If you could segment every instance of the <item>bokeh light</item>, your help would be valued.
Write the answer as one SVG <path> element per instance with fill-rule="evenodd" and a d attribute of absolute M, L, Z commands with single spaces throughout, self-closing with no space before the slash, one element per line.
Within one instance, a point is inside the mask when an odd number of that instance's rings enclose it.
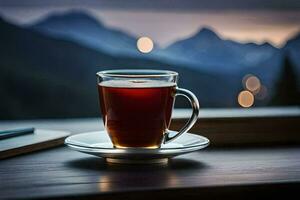
<path fill-rule="evenodd" d="M 254 97 L 252 93 L 248 91 L 244 90 L 245 91 L 241 91 L 238 96 L 238 101 L 239 105 L 246 108 L 251 107 L 254 103 Z"/>
<path fill-rule="evenodd" d="M 140 52 L 144 53 L 148 53 L 152 51 L 154 46 L 152 39 L 151 39 L 148 37 L 140 37 L 137 41 L 137 47 Z"/>
<path fill-rule="evenodd" d="M 252 74 L 248 74 L 244 76 L 242 80 L 242 82 L 244 89 L 246 89 L 246 85 L 245 87 L 247 79 L 252 76 L 254 76 Z"/>
<path fill-rule="evenodd" d="M 244 83 L 245 89 L 246 89 L 254 93 L 254 94 L 259 92 L 261 86 L 261 82 L 260 82 L 259 78 L 253 75 L 250 75 L 249 77 L 249 75 L 242 80 L 246 81 Z"/>
<path fill-rule="evenodd" d="M 261 85 L 259 92 L 255 95 L 255 98 L 259 100 L 264 100 L 268 95 L 268 91 L 266 87 L 267 86 Z"/>

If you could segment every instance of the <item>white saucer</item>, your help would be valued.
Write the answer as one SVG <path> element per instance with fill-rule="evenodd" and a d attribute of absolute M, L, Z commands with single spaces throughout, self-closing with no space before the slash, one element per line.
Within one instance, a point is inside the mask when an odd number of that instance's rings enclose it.
<path fill-rule="evenodd" d="M 65 139 L 65 144 L 72 149 L 81 152 L 94 155 L 106 159 L 107 162 L 114 163 L 167 163 L 169 158 L 180 155 L 192 152 L 207 147 L 209 144 L 209 140 L 205 137 L 189 133 L 185 133 L 173 141 L 169 143 L 161 145 L 161 148 L 155 149 L 131 148 L 126 149 L 122 149 L 114 148 L 108 135 L 106 131 L 100 131 L 96 132 L 90 132 L 73 135 Z M 175 131 L 171 131 L 175 133 Z"/>

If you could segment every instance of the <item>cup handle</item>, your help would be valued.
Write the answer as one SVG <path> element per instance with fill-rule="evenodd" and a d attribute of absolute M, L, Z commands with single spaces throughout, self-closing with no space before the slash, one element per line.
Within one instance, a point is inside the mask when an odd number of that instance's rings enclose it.
<path fill-rule="evenodd" d="M 197 120 L 199 113 L 199 103 L 197 98 L 191 91 L 184 89 L 180 88 L 176 88 L 176 96 L 182 96 L 186 97 L 189 101 L 193 110 L 192 114 L 189 120 L 188 121 L 178 133 L 171 131 L 167 130 L 167 131 L 164 135 L 163 144 L 165 144 L 175 139 L 184 133 L 185 133 L 189 130 L 190 130 Z"/>

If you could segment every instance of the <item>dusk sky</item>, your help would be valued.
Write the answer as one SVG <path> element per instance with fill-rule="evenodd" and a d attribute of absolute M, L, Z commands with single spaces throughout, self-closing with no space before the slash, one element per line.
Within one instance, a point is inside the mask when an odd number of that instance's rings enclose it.
<path fill-rule="evenodd" d="M 202 0 L 189 0 L 185 1 L 179 0 L 115 0 L 42 0 L 44 1 L 34 0 L 21 1 L 15 0 L 0 0 L 0 16 L 11 22 L 19 24 L 30 24 L 54 12 L 67 12 L 74 9 L 79 9 L 92 15 L 103 22 L 108 26 L 120 29 L 134 35 L 141 36 L 145 35 L 150 37 L 161 46 L 165 46 L 180 38 L 184 38 L 193 34 L 202 27 L 207 26 L 215 30 L 221 37 L 246 42 L 250 41 L 259 43 L 268 41 L 275 45 L 280 46 L 284 44 L 286 40 L 300 31 L 300 1 L 296 0 L 213 0 L 206 1 Z"/>

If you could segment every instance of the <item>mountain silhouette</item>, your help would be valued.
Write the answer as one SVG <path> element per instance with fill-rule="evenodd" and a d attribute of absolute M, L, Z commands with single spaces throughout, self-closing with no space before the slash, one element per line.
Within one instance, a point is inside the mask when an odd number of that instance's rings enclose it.
<path fill-rule="evenodd" d="M 196 68 L 200 65 L 202 66 L 206 66 L 206 69 L 212 71 L 216 71 L 233 72 L 241 69 L 247 67 L 254 67 L 272 57 L 272 55 L 279 51 L 279 50 L 268 43 L 265 43 L 261 45 L 252 43 L 241 43 L 230 40 L 225 40 L 221 38 L 212 30 L 208 28 L 201 29 L 191 37 L 178 41 L 172 44 L 165 49 L 170 55 L 174 56 L 179 59 Z"/>
<path fill-rule="evenodd" d="M 204 38 L 211 39 L 211 40 L 215 39 L 217 40 L 221 38 L 213 31 L 209 28 L 208 27 L 204 27 L 202 28 L 198 31 L 196 33 L 193 37 L 198 38 Z"/>
<path fill-rule="evenodd" d="M 239 73 L 240 69 L 256 67 L 272 58 L 275 53 L 280 51 L 268 43 L 260 44 L 248 43 L 244 44 L 229 40 L 225 40 L 220 37 L 211 29 L 207 27 L 201 29 L 190 37 L 176 42 L 164 49 L 155 48 L 155 51 L 148 55 L 143 55 L 136 50 L 136 42 L 137 38 L 122 31 L 107 27 L 93 17 L 89 14 L 78 10 L 74 10 L 69 12 L 60 14 L 52 14 L 31 26 L 35 30 L 47 35 L 58 38 L 70 40 L 82 45 L 102 51 L 112 55 L 121 55 L 135 57 L 140 57 L 161 60 L 166 63 L 174 65 L 184 65 L 193 69 L 205 70 L 209 72 L 234 73 Z"/>
<path fill-rule="evenodd" d="M 71 40 L 85 46 L 99 50 L 104 51 L 112 55 L 130 55 L 135 56 L 139 54 L 136 48 L 136 38 L 119 30 L 114 29 L 106 27 L 104 24 L 87 13 L 80 11 L 75 10 L 66 13 L 58 14 L 53 14 L 47 17 L 32 25 L 31 24 L 31 28 L 44 34 L 49 35 L 53 37 Z"/>
<path fill-rule="evenodd" d="M 289 46 L 295 47 L 299 47 L 300 45 L 300 33 L 297 34 L 287 41 L 286 45 L 284 46 L 287 47 L 291 47 Z"/>
<path fill-rule="evenodd" d="M 223 41 L 211 30 L 207 28 L 203 28 L 195 34 L 189 38 L 178 41 L 166 48 L 166 51 L 170 52 L 185 61 L 198 64 L 199 63 L 212 65 L 219 64 L 220 59 L 227 64 L 234 55 L 232 51 L 226 51 L 226 47 Z"/>

